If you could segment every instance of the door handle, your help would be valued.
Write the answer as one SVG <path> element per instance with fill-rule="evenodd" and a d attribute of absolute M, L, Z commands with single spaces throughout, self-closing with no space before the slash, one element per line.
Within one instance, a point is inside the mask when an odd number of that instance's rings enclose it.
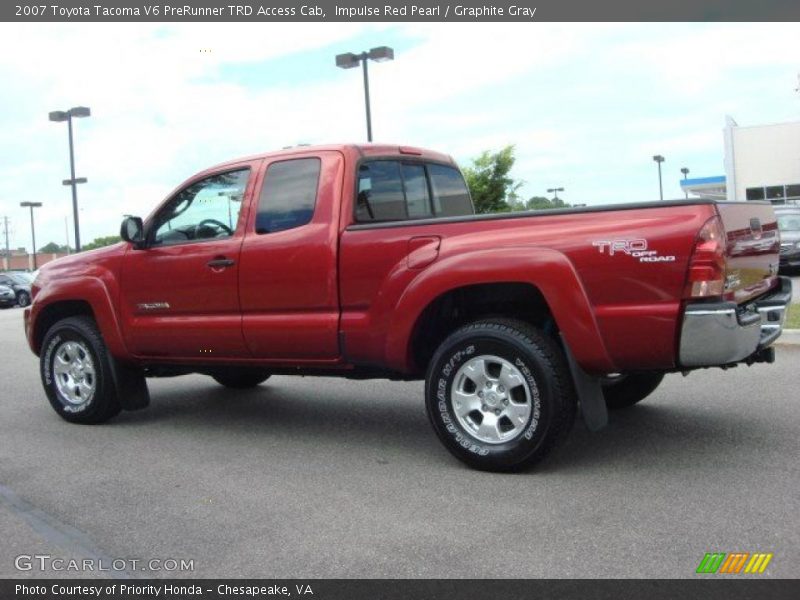
<path fill-rule="evenodd" d="M 229 267 L 235 264 L 235 260 L 222 257 L 216 257 L 207 263 L 207 266 L 213 269 L 221 269 Z"/>

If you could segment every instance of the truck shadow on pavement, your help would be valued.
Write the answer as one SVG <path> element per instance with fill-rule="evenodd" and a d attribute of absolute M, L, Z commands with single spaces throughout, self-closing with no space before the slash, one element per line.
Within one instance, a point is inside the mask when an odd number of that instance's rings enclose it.
<path fill-rule="evenodd" d="M 667 397 L 638 405 L 626 410 L 611 412 L 608 427 L 598 432 L 589 432 L 579 417 L 567 442 L 540 466 L 539 471 L 554 472 L 590 470 L 602 465 L 616 468 L 669 471 L 696 468 L 699 464 L 731 467 L 764 460 L 772 453 L 785 453 L 791 449 L 781 446 L 791 439 L 792 434 L 776 435 L 776 424 L 767 420 L 760 421 L 746 418 L 722 407 L 704 408 L 696 404 L 688 405 L 672 401 Z"/>
<path fill-rule="evenodd" d="M 413 460 L 465 469 L 439 443 L 428 421 L 422 399 L 422 384 L 377 384 L 353 395 L 353 386 L 343 381 L 286 384 L 286 378 L 275 378 L 253 390 L 230 390 L 199 380 L 191 385 L 161 389 L 162 385 L 154 385 L 152 405 L 144 411 L 122 414 L 110 426 L 128 430 L 144 427 L 167 429 L 172 437 L 227 435 L 251 444 L 273 447 L 278 442 L 297 447 L 322 447 L 332 453 L 373 452 L 377 456 L 390 453 L 396 461 Z M 711 408 L 671 401 L 670 397 L 662 397 L 610 415 L 609 425 L 601 432 L 589 433 L 579 416 L 567 441 L 542 463 L 524 472 L 538 474 L 590 471 L 599 467 L 651 470 L 656 464 L 660 470 L 684 469 L 698 462 L 700 456 L 705 464 L 734 464 L 751 459 L 756 452 L 763 457 L 772 452 L 787 452 L 780 443 L 792 438 L 791 434 L 777 436 L 775 422 L 746 419 L 720 406 Z"/>

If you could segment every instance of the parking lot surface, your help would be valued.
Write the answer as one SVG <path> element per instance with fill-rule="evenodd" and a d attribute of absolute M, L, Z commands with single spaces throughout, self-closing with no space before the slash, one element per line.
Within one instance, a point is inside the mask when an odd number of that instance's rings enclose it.
<path fill-rule="evenodd" d="M 39 570 L 18 571 L 16 556 L 43 554 L 65 558 L 192 559 L 193 572 L 120 571 L 117 576 L 224 577 L 692 577 L 705 552 L 774 552 L 765 577 L 797 577 L 800 560 L 800 347 L 781 347 L 776 364 L 669 376 L 653 396 L 635 408 L 614 414 L 606 430 L 591 434 L 579 420 L 566 444 L 536 469 L 522 474 L 502 475 L 470 471 L 441 447 L 426 420 L 421 383 L 353 382 L 338 379 L 274 377 L 254 391 L 238 392 L 224 389 L 202 375 L 150 381 L 152 406 L 100 426 L 72 426 L 55 415 L 41 391 L 36 360 L 23 341 L 21 309 L 0 310 L 0 505 L 0 577 L 41 577 Z M 88 575 L 61 571 L 47 573 L 62 576 Z"/>

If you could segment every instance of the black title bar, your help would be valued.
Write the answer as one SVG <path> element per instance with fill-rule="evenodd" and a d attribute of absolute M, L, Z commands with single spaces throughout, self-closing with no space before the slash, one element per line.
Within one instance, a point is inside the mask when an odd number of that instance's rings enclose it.
<path fill-rule="evenodd" d="M 703 599 L 749 600 L 753 598 L 767 598 L 774 600 L 797 598 L 800 587 L 798 580 L 743 579 L 641 580 L 339 580 L 151 580 L 141 579 L 119 580 L 86 579 L 39 580 L 26 578 L 21 580 L 0 580 L 0 597 L 4 600 L 147 600 L 168 599 L 217 600 L 248 599 L 275 600 L 283 598 L 318 600 L 535 600 L 552 598 L 567 599 L 617 600 L 621 598 L 644 598 L 648 600 Z"/>
<path fill-rule="evenodd" d="M 241 3 L 209 0 L 176 0 L 172 2 L 149 2 L 145 0 L 42 0 L 35 2 L 28 0 L 0 2 L 0 21 L 37 22 L 353 22 L 535 22 L 558 22 L 737 21 L 800 21 L 800 1 L 792 0 L 665 0 L 661 2 L 646 0 L 498 0 L 429 3 L 421 1 L 385 0 L 380 1 L 316 0 L 293 2 L 286 0 Z"/>

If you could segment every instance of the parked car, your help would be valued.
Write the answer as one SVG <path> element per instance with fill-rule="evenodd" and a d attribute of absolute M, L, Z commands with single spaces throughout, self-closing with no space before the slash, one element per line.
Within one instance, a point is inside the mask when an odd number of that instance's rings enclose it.
<path fill-rule="evenodd" d="M 0 285 L 0 308 L 6 308 L 17 305 L 17 299 L 16 294 L 13 289 L 5 285 Z"/>
<path fill-rule="evenodd" d="M 780 268 L 785 271 L 800 268 L 800 206 L 781 206 L 775 208 L 779 228 L 781 237 L 780 260 Z"/>
<path fill-rule="evenodd" d="M 149 404 L 146 377 L 200 372 L 233 389 L 255 387 L 274 374 L 426 380 L 426 408 L 435 432 L 449 451 L 474 468 L 503 471 L 519 468 L 541 459 L 568 435 L 580 404 L 586 425 L 596 430 L 607 422 L 607 409 L 632 406 L 654 391 L 667 373 L 774 361 L 773 341 L 780 335 L 791 294 L 791 280 L 778 277 L 779 238 L 774 210 L 768 203 L 683 200 L 476 216 L 465 181 L 450 156 L 416 148 L 369 144 L 296 148 L 228 162 L 199 173 L 177 188 L 146 220 L 128 216 L 121 225 L 122 243 L 45 264 L 33 285 L 34 304 L 24 312 L 29 347 L 38 355 L 45 394 L 60 417 L 75 423 L 98 423 Z"/>
<path fill-rule="evenodd" d="M 0 272 L 0 284 L 11 288 L 15 293 L 15 303 L 23 307 L 28 306 L 31 302 L 31 285 L 33 280 L 28 273 L 16 271 Z"/>

